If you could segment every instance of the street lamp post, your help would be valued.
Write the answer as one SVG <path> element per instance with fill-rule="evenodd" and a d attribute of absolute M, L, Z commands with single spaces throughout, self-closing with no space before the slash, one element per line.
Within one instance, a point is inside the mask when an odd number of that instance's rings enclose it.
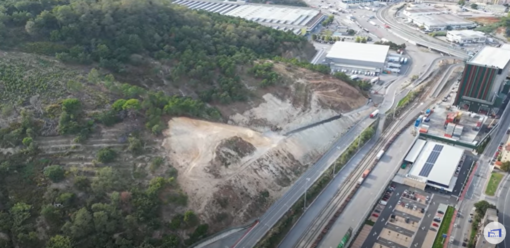
<path fill-rule="evenodd" d="M 310 178 L 306 178 L 305 186 L 304 201 L 304 209 L 302 210 L 306 210 L 307 205 L 306 202 L 308 183 L 310 180 Z"/>

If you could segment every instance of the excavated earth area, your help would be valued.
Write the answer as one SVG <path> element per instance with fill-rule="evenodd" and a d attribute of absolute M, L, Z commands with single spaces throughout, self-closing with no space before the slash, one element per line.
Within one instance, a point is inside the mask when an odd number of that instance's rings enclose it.
<path fill-rule="evenodd" d="M 227 124 L 210 122 L 183 117 L 171 119 L 162 145 L 167 152 L 170 163 L 179 171 L 178 182 L 189 197 L 189 207 L 202 216 L 210 225 L 211 231 L 218 231 L 226 227 L 242 224 L 260 215 L 277 199 L 282 195 L 291 184 L 298 177 L 325 152 L 329 149 L 333 142 L 360 120 L 367 117 L 373 109 L 367 105 L 367 99 L 354 88 L 339 80 L 305 70 L 275 64 L 275 67 L 287 82 L 287 86 L 284 92 L 265 93 L 257 104 L 245 111 L 231 115 Z M 287 132 L 340 114 L 342 118 L 286 136 Z"/>

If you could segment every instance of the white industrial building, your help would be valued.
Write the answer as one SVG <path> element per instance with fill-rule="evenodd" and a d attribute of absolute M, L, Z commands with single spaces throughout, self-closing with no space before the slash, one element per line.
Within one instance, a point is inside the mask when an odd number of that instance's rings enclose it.
<path fill-rule="evenodd" d="M 438 14 L 434 15 L 412 15 L 407 18 L 411 21 L 418 26 L 423 27 L 427 31 L 436 31 L 452 29 L 468 29 L 476 27 L 476 23 L 471 21 L 466 20 L 457 16 L 449 14 Z"/>
<path fill-rule="evenodd" d="M 444 144 L 418 139 L 413 146 L 405 158 L 405 162 L 411 163 L 412 167 L 407 175 L 408 178 L 424 183 L 429 186 L 446 191 L 452 192 L 457 181 L 457 174 L 459 171 L 458 167 L 459 167 L 464 157 L 464 151 L 465 150 Z"/>
<path fill-rule="evenodd" d="M 339 71 L 343 69 L 358 69 L 371 72 L 380 72 L 384 69 L 390 46 L 382 45 L 348 42 L 336 42 L 329 51 L 326 56 L 326 63 L 329 64 L 332 70 Z"/>
<path fill-rule="evenodd" d="M 467 43 L 485 43 L 487 39 L 485 33 L 479 31 L 469 30 L 454 30 L 450 31 L 447 31 L 447 33 L 446 37 L 448 41 L 462 44 Z"/>
<path fill-rule="evenodd" d="M 320 10 L 310 8 L 273 5 L 251 4 L 252 3 L 235 2 L 198 0 L 177 0 L 172 3 L 186 6 L 191 9 L 202 10 L 230 16 L 239 17 L 248 20 L 260 23 L 262 25 L 271 27 L 278 30 L 294 32 L 296 34 L 303 34 L 311 31 L 317 27 L 322 22 L 326 16 L 322 14 Z"/>

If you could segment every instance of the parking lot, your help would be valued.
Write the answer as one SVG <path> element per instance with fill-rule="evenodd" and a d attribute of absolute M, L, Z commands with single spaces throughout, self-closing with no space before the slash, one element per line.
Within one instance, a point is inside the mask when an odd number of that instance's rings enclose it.
<path fill-rule="evenodd" d="M 402 184 L 393 183 L 387 190 L 381 199 L 380 203 L 376 206 L 371 214 L 367 223 L 373 223 L 372 228 L 364 228 L 357 238 L 353 243 L 352 247 L 395 247 L 399 248 L 412 247 L 431 247 L 441 223 L 444 212 L 445 213 L 447 205 L 452 205 L 456 203 L 456 198 L 450 196 L 421 191 Z"/>

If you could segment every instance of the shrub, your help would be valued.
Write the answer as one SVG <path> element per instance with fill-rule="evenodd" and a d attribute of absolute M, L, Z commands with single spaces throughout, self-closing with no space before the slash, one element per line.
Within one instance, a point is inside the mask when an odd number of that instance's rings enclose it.
<path fill-rule="evenodd" d="M 112 162 L 116 159 L 117 155 L 117 153 L 113 150 L 110 148 L 102 148 L 97 154 L 96 158 L 101 162 L 103 163 L 107 163 Z"/>
<path fill-rule="evenodd" d="M 63 168 L 61 166 L 57 165 L 52 165 L 45 168 L 44 169 L 44 175 L 54 182 L 58 182 L 64 179 L 65 177 L 65 172 Z"/>
<path fill-rule="evenodd" d="M 74 178 L 74 185 L 78 190 L 85 191 L 89 189 L 90 187 L 90 181 L 87 177 L 83 176 L 78 176 Z"/>
<path fill-rule="evenodd" d="M 29 137 L 25 137 L 22 142 L 23 144 L 24 145 L 28 147 L 33 141 L 33 139 Z"/>

